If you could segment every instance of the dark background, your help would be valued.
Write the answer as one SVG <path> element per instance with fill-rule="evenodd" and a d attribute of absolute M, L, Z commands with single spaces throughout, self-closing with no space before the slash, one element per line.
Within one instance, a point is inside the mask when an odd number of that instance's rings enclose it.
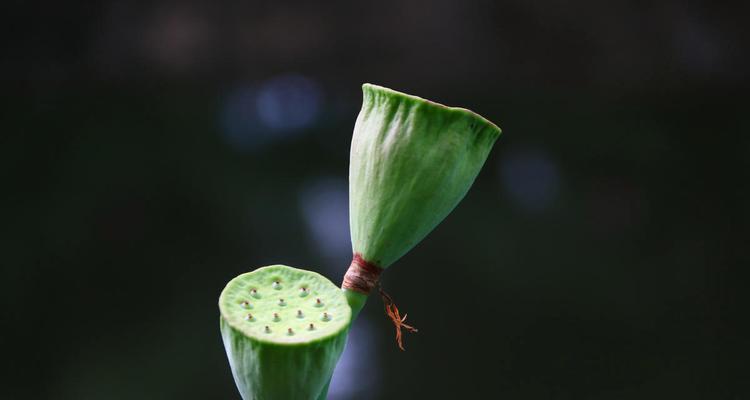
<path fill-rule="evenodd" d="M 0 167 L 2 178 L 2 275 L 0 344 L 5 367 L 0 392 L 1 399 L 238 399 L 219 336 L 217 298 L 227 280 L 261 265 L 280 263 L 319 271 L 338 284 L 350 260 L 347 207 L 348 149 L 364 82 L 373 82 L 451 105 L 469 107 L 498 124 L 504 131 L 467 198 L 426 240 L 387 271 L 383 284 L 420 332 L 406 337 L 406 353 L 398 351 L 379 299 L 372 299 L 357 322 L 331 391 L 331 399 L 496 398 L 519 399 L 743 399 L 750 395 L 747 377 L 748 335 L 739 296 L 746 285 L 750 138 L 748 132 L 748 58 L 739 45 L 749 9 L 713 2 L 544 1 L 512 0 L 475 2 L 409 1 L 285 3 L 217 2 L 4 2 Z"/>

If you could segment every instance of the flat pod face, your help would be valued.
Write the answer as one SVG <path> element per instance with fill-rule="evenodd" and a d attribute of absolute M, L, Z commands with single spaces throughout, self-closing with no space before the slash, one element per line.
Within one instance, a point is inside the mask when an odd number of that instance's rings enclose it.
<path fill-rule="evenodd" d="M 327 338 L 340 333 L 347 328 L 351 317 L 351 310 L 342 291 L 322 275 L 313 272 L 280 265 L 274 265 L 260 268 L 252 272 L 240 275 L 229 282 L 221 295 L 219 303 L 222 316 L 230 326 L 252 339 L 262 342 L 281 344 L 302 344 Z"/>

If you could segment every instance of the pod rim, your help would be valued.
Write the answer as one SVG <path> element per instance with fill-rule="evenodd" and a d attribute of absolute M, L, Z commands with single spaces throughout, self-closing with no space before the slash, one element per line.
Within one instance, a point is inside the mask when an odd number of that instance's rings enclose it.
<path fill-rule="evenodd" d="M 495 136 L 499 136 L 502 132 L 501 128 L 486 118 L 475 112 L 469 109 L 461 107 L 454 107 L 450 106 L 414 95 L 412 95 L 382 86 L 365 82 L 362 86 L 363 93 L 371 92 L 372 93 L 380 93 L 412 102 L 417 104 L 421 104 L 436 109 L 460 114 L 476 120 L 487 127 L 494 132 Z"/>

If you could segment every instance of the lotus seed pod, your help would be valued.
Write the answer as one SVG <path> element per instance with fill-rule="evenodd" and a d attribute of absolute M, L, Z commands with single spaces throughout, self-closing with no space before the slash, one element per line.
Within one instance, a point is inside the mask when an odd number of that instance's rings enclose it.
<path fill-rule="evenodd" d="M 355 125 L 350 156 L 349 186 L 350 204 L 350 227 L 354 258 L 343 285 L 355 315 L 363 305 L 367 294 L 377 282 L 378 274 L 410 250 L 450 213 L 465 195 L 477 176 L 501 130 L 494 124 L 470 110 L 450 107 L 375 85 L 363 84 L 363 104 Z"/>
<path fill-rule="evenodd" d="M 326 278 L 316 273 L 281 265 L 273 265 L 240 275 L 230 281 L 222 292 L 219 301 L 221 315 L 220 325 L 225 348 L 236 384 L 243 400 L 260 399 L 324 399 L 331 376 L 344 347 L 351 317 L 351 310 L 342 291 Z M 311 295 L 300 296 L 303 292 Z"/>

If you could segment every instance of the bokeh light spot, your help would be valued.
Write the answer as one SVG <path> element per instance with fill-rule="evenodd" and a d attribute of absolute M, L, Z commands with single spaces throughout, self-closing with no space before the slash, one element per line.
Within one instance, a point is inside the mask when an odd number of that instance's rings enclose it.
<path fill-rule="evenodd" d="M 329 262 L 332 273 L 340 273 L 340 265 L 347 265 L 351 258 L 351 244 L 349 234 L 348 189 L 347 181 L 341 178 L 329 177 L 322 177 L 308 182 L 301 192 L 299 198 L 299 202 L 302 214 L 307 226 L 309 234 L 317 248 Z"/>
<path fill-rule="evenodd" d="M 297 75 L 284 75 L 267 80 L 257 85 L 240 85 L 229 92 L 225 98 L 220 113 L 221 132 L 225 141 L 234 149 L 242 152 L 259 150 L 275 142 L 304 135 L 315 122 L 321 110 L 323 96 L 318 84 L 312 79 Z"/>
<path fill-rule="evenodd" d="M 292 130 L 306 128 L 314 122 L 319 113 L 322 99 L 321 91 L 316 82 L 303 76 L 295 75 L 285 75 L 264 82 L 259 89 L 256 106 L 259 117 L 264 126 L 275 131 L 287 132 Z"/>
<path fill-rule="evenodd" d="M 504 189 L 518 206 L 530 212 L 540 212 L 549 208 L 557 200 L 561 184 L 559 166 L 540 149 L 525 149 L 510 152 L 500 159 L 500 170 L 501 182 Z"/>

